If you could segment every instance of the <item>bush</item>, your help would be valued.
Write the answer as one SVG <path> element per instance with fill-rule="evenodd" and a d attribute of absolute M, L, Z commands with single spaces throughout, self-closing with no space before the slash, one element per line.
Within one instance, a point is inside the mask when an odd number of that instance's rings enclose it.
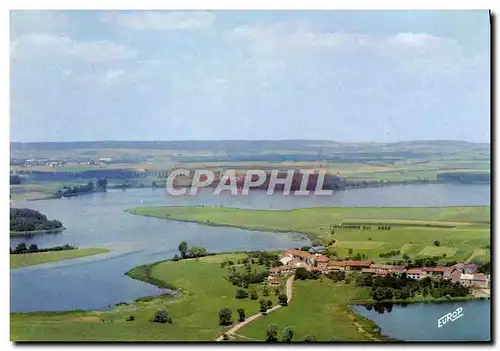
<path fill-rule="evenodd" d="M 266 285 L 263 289 L 262 294 L 264 296 L 269 296 L 269 290 Z"/>
<path fill-rule="evenodd" d="M 234 296 L 238 299 L 241 299 L 249 297 L 248 296 L 248 292 L 242 289 L 238 289 L 236 293 L 236 296 Z"/>
<path fill-rule="evenodd" d="M 131 315 L 127 317 L 126 320 L 127 321 L 134 321 L 135 320 L 135 316 Z"/>
<path fill-rule="evenodd" d="M 440 241 L 438 240 L 434 240 L 433 243 L 435 246 L 440 246 Z"/>
<path fill-rule="evenodd" d="M 266 341 L 269 342 L 276 342 L 278 339 L 278 326 L 274 324 L 272 324 L 268 326 L 266 332 Z"/>
<path fill-rule="evenodd" d="M 257 292 L 255 291 L 251 291 L 250 296 L 251 299 L 253 300 L 257 300 L 258 298 L 259 297 Z"/>
<path fill-rule="evenodd" d="M 220 325 L 228 325 L 232 324 L 232 311 L 230 308 L 224 307 L 220 309 L 219 314 L 220 321 Z"/>
<path fill-rule="evenodd" d="M 280 289 L 278 288 L 276 288 L 274 292 L 276 296 L 280 295 Z"/>
<path fill-rule="evenodd" d="M 245 310 L 242 308 L 238 308 L 237 310 L 239 317 L 239 322 L 243 322 L 246 318 L 245 314 Z"/>
<path fill-rule="evenodd" d="M 280 294 L 278 297 L 279 304 L 283 306 L 287 306 L 287 301 L 288 299 L 286 294 Z"/>
<path fill-rule="evenodd" d="M 176 254 L 174 255 L 172 260 L 175 261 L 179 261 L 180 259 L 180 257 Z"/>
<path fill-rule="evenodd" d="M 152 321 L 158 323 L 171 323 L 171 319 L 169 316 L 168 310 L 167 309 L 164 309 L 157 311 L 154 316 Z"/>
<path fill-rule="evenodd" d="M 285 343 L 290 343 L 294 335 L 294 331 L 292 328 L 288 327 L 286 328 L 285 328 L 283 332 L 282 341 Z"/>

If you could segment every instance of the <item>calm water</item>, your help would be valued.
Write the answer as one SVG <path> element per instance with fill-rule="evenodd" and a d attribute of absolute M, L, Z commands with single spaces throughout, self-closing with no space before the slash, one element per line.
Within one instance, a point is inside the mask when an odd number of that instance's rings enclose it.
<path fill-rule="evenodd" d="M 229 207 L 271 209 L 283 209 L 324 206 L 413 206 L 490 205 L 490 185 L 432 185 L 407 185 L 378 188 L 353 189 L 336 193 L 331 196 L 268 196 L 262 191 L 251 191 L 251 196 L 212 196 L 210 190 L 203 191 L 197 196 L 166 196 L 162 189 L 145 189 L 111 190 L 107 193 L 100 193 L 64 199 L 27 202 L 14 202 L 11 206 L 34 208 L 52 218 L 58 219 L 68 228 L 64 233 L 11 239 L 11 248 L 21 242 L 46 247 L 68 244 L 80 247 L 107 247 L 113 251 L 107 254 L 11 270 L 11 312 L 24 312 L 44 310 L 98 309 L 123 301 L 129 301 L 142 296 L 160 294 L 161 290 L 151 285 L 130 279 L 124 273 L 137 265 L 154 262 L 172 257 L 176 253 L 179 242 L 185 240 L 192 246 L 205 246 L 209 251 L 218 252 L 237 250 L 274 250 L 299 247 L 309 242 L 296 236 L 218 227 L 211 227 L 132 215 L 123 211 L 128 208 L 139 206 L 180 205 L 222 205 Z"/>
<path fill-rule="evenodd" d="M 368 310 L 365 305 L 352 306 L 354 311 L 370 319 L 379 325 L 384 335 L 406 341 L 489 341 L 491 337 L 490 330 L 490 300 L 469 301 L 433 304 L 409 304 L 405 307 L 398 305 L 394 305 L 388 309 L 380 308 Z M 462 317 L 453 322 L 448 322 L 439 328 L 437 322 L 439 318 L 453 311 L 458 307 L 462 307 Z"/>

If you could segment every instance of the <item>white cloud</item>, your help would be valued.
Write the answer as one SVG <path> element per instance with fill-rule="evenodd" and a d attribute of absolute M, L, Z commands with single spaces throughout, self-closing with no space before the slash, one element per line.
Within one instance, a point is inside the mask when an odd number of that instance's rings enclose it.
<path fill-rule="evenodd" d="M 181 11 L 177 12 L 155 11 L 137 11 L 130 13 L 108 12 L 101 17 L 102 22 L 137 30 L 156 30 L 160 31 L 183 30 L 191 30 L 204 29 L 212 26 L 215 19 L 214 15 L 205 11 Z"/>
<path fill-rule="evenodd" d="M 44 33 L 30 33 L 20 37 L 11 43 L 11 57 L 32 57 L 36 55 L 48 55 L 53 57 L 63 55 L 70 57 L 76 57 L 87 62 L 107 62 L 119 60 L 127 60 L 137 58 L 137 52 L 124 46 L 107 41 L 79 42 L 74 40 L 67 36 Z"/>
<path fill-rule="evenodd" d="M 425 33 L 400 33 L 384 38 L 375 38 L 364 34 L 339 32 L 321 32 L 291 23 L 280 23 L 268 26 L 256 25 L 248 25 L 237 27 L 228 33 L 227 38 L 233 42 L 242 42 L 247 44 L 250 51 L 259 54 L 273 54 L 287 52 L 287 53 L 304 54 L 306 50 L 321 49 L 335 51 L 368 51 L 376 53 L 391 53 L 398 54 L 406 52 L 413 53 L 415 49 L 424 52 L 445 51 L 459 47 L 458 43 L 450 39 L 435 36 Z"/>

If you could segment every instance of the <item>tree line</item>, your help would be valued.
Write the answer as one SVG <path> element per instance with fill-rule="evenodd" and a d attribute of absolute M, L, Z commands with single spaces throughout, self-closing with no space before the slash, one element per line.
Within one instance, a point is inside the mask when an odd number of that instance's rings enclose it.
<path fill-rule="evenodd" d="M 37 245 L 32 243 L 28 248 L 24 242 L 19 244 L 18 244 L 14 251 L 11 247 L 10 250 L 10 254 L 22 254 L 33 253 L 46 252 L 55 251 L 74 250 L 78 248 L 67 244 L 63 246 L 57 246 L 43 249 L 39 249 Z"/>
<path fill-rule="evenodd" d="M 46 216 L 35 210 L 24 208 L 10 208 L 10 231 L 26 232 L 30 231 L 45 230 L 50 230 L 59 229 L 63 227 L 62 223 L 57 220 L 48 220 Z"/>

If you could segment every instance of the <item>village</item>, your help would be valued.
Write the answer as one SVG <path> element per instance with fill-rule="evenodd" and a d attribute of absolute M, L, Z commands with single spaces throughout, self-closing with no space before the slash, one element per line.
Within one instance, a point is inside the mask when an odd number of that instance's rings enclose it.
<path fill-rule="evenodd" d="M 408 278 L 419 280 L 429 276 L 434 278 L 450 280 L 455 283 L 459 283 L 466 287 L 470 287 L 477 290 L 477 295 L 485 294 L 489 296 L 489 291 L 483 291 L 489 288 L 490 276 L 477 272 L 477 265 L 470 263 L 458 263 L 449 267 L 445 266 L 410 268 L 403 266 L 399 266 L 384 264 L 377 264 L 370 260 L 346 260 L 342 261 L 332 260 L 325 255 L 298 250 L 287 250 L 279 256 L 280 260 L 283 266 L 274 267 L 269 270 L 268 284 L 272 286 L 276 286 L 280 285 L 279 277 L 292 274 L 301 267 L 306 269 L 310 272 L 314 271 L 318 271 L 323 274 L 338 271 L 357 271 L 367 275 L 378 276 L 385 276 L 388 274 L 399 275 L 406 273 Z"/>

